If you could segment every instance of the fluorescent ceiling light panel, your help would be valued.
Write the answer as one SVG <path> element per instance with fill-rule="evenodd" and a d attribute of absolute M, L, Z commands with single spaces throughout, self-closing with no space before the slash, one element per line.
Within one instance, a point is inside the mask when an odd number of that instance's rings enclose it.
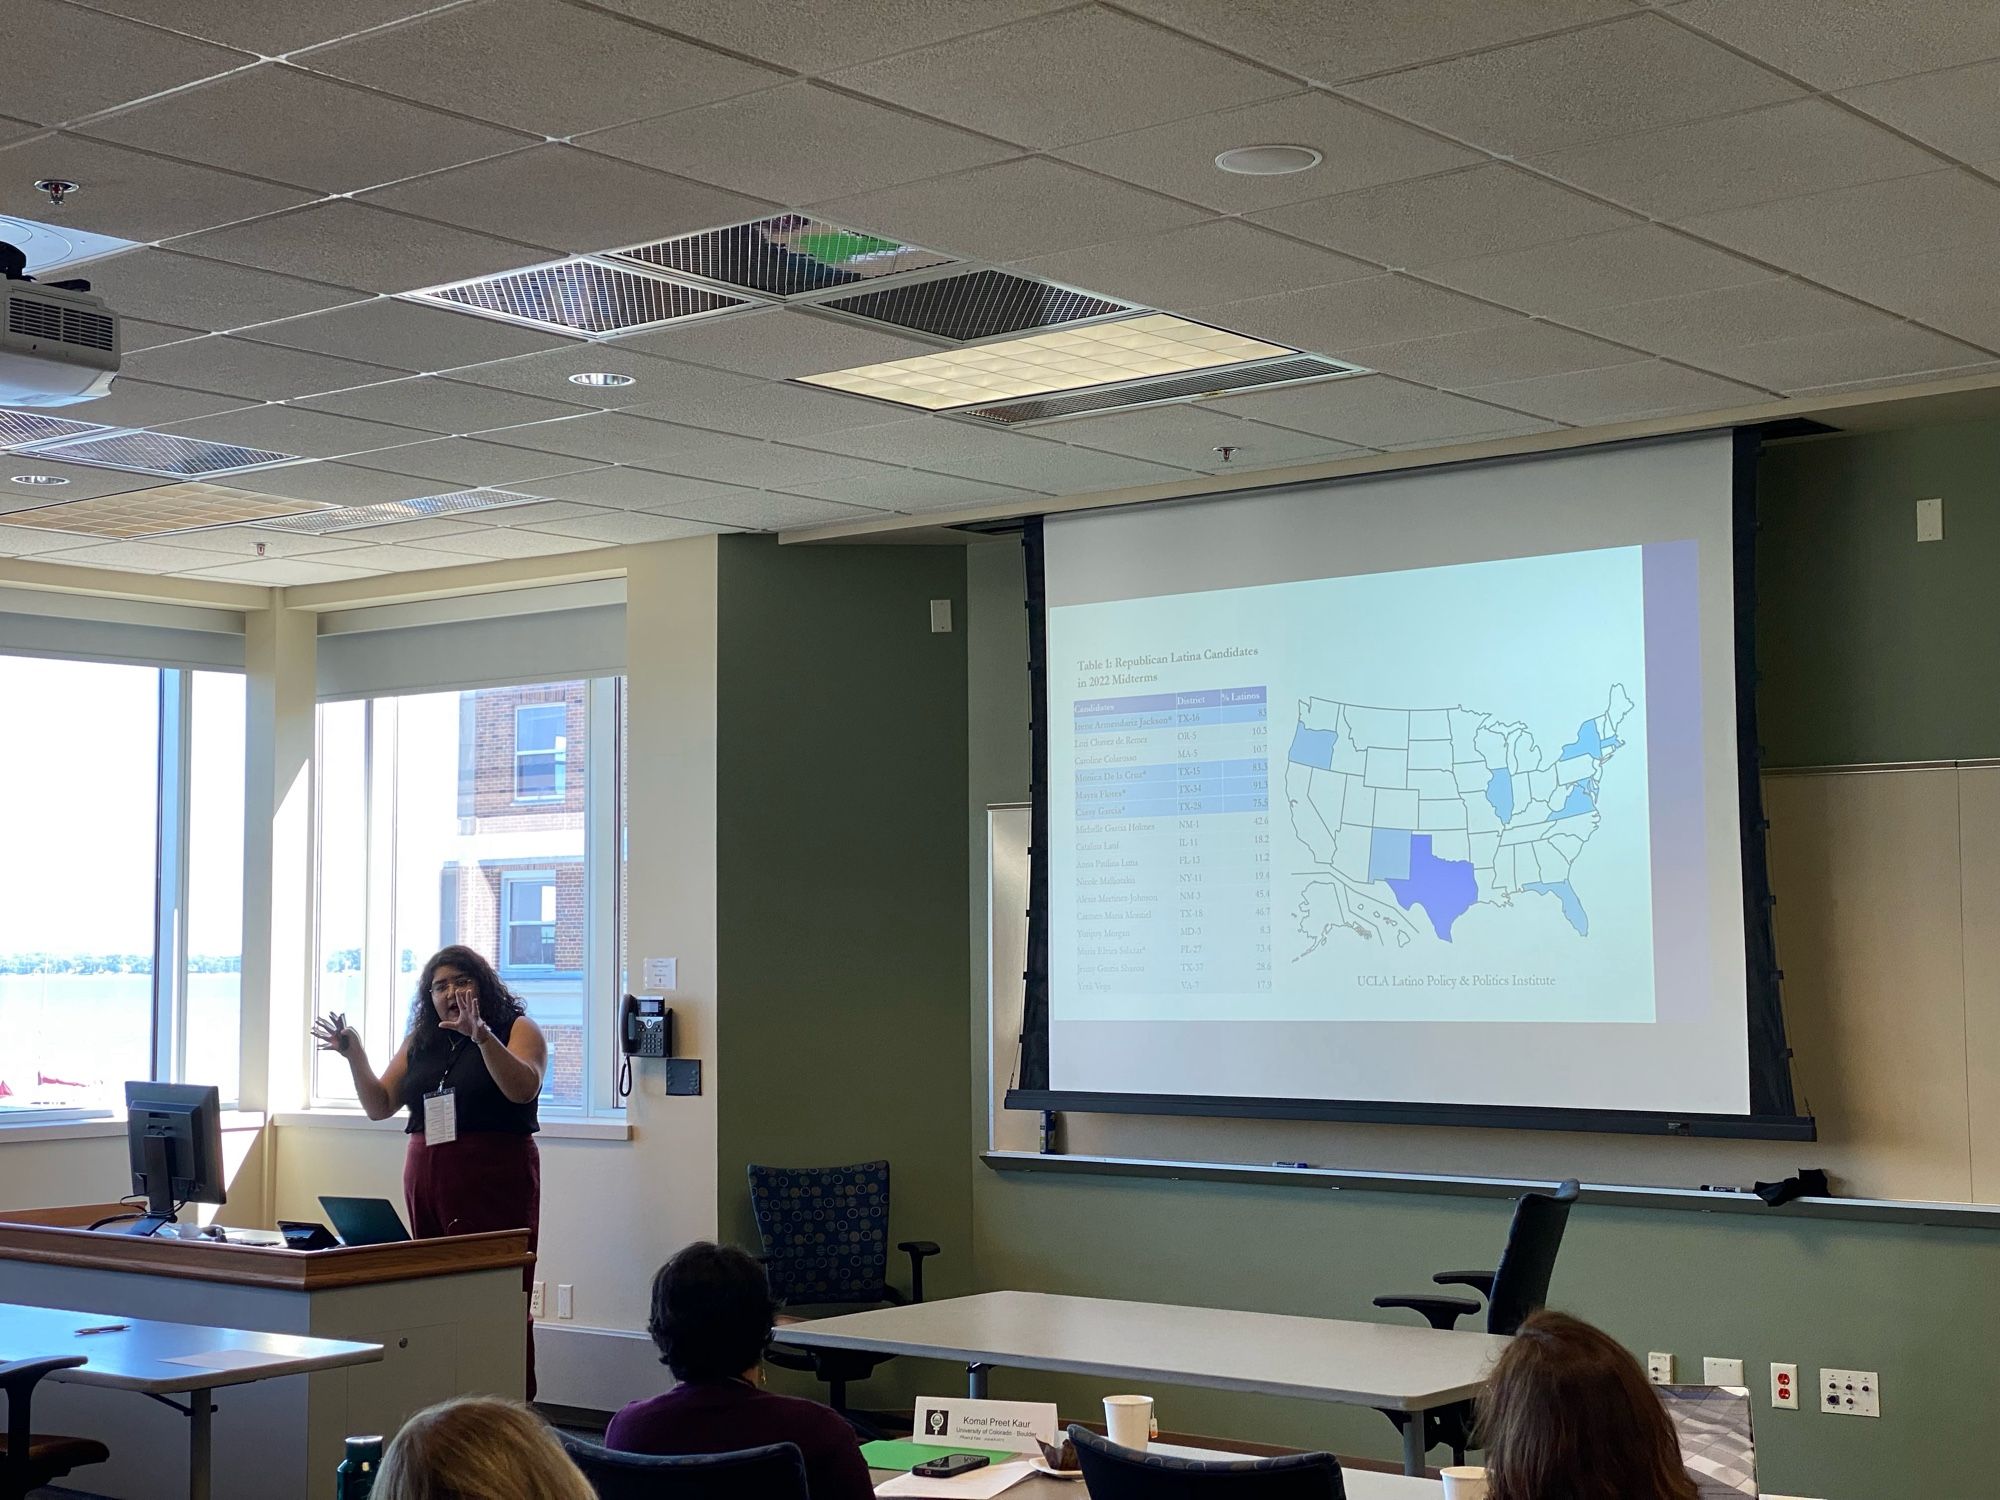
<path fill-rule="evenodd" d="M 58 458 L 65 462 L 173 478 L 207 477 L 292 462 L 300 456 L 178 436 L 141 429 L 99 429 L 92 435 L 44 440 L 18 447 L 16 452 Z"/>
<path fill-rule="evenodd" d="M 748 291 L 781 298 L 876 281 L 910 272 L 954 263 L 953 257 L 885 237 L 849 229 L 799 213 L 782 215 L 611 252 L 612 259 L 657 267 Z"/>
<path fill-rule="evenodd" d="M 571 336 L 603 338 L 758 305 L 751 300 L 678 280 L 657 272 L 586 257 L 577 257 L 560 262 L 478 278 L 406 294 L 408 299 Z"/>
<path fill-rule="evenodd" d="M 1066 417 L 1195 400 L 1208 396 L 1371 373 L 1365 369 L 1317 355 L 1297 354 L 1287 357 L 1183 374 L 957 410 L 955 416 L 1003 427 L 1030 425 Z"/>
<path fill-rule="evenodd" d="M 36 277 L 59 268 L 136 248 L 139 243 L 65 226 L 0 215 L 0 239 L 21 249 L 27 258 L 26 274 Z"/>
<path fill-rule="evenodd" d="M 1299 352 L 1161 312 L 1060 330 L 946 352 L 798 378 L 801 382 L 928 411 L 990 404 L 1194 371 L 1222 369 Z"/>
<path fill-rule="evenodd" d="M 181 483 L 113 496 L 83 499 L 6 514 L 6 525 L 119 539 L 129 539 L 265 520 L 321 507 L 317 503 L 286 499 L 202 483 Z"/>
<path fill-rule="evenodd" d="M 542 501 L 542 497 L 495 489 L 471 489 L 375 505 L 339 507 L 260 523 L 267 529 L 315 535 L 393 524 L 400 521 L 503 508 Z"/>

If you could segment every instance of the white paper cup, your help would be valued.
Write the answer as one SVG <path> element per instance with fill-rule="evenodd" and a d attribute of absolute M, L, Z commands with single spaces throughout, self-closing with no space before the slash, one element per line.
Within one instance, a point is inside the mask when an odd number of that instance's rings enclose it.
<path fill-rule="evenodd" d="M 1445 1500 L 1485 1500 L 1489 1493 L 1489 1482 L 1486 1468 L 1479 1466 L 1450 1466 L 1440 1471 L 1443 1482 Z"/>
<path fill-rule="evenodd" d="M 1112 1443 L 1129 1449 L 1146 1450 L 1154 1431 L 1154 1398 L 1141 1395 L 1113 1395 L 1104 1398 L 1107 1435 Z"/>

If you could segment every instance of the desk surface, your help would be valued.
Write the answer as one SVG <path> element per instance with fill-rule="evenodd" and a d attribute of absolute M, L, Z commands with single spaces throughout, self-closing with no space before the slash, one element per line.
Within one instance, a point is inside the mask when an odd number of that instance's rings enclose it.
<path fill-rule="evenodd" d="M 90 1362 L 83 1367 L 56 1372 L 52 1380 L 157 1394 L 216 1388 L 382 1360 L 382 1345 L 147 1320 L 0 1303 L 0 1362 L 56 1355 L 83 1354 Z M 125 1324 L 121 1332 L 83 1335 L 79 1329 Z"/>
<path fill-rule="evenodd" d="M 1419 1411 L 1476 1395 L 1508 1340 L 1482 1333 L 1010 1291 L 1004 1291 L 782 1325 L 776 1341 L 790 1345 L 866 1350 L 1004 1366 L 1180 1384 Z"/>

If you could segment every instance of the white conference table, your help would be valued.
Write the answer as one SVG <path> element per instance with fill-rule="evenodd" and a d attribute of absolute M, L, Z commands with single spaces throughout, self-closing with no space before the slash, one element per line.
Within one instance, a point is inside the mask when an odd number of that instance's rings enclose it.
<path fill-rule="evenodd" d="M 1341 1471 L 1346 1500 L 1439 1500 L 1443 1493 L 1442 1481 L 1345 1467 Z M 1035 1474 L 1002 1492 L 1010 1500 L 1087 1500 L 1087 1491 L 1076 1481 Z M 1191 1458 L 1226 1459 L 1236 1454 L 1156 1443 L 1153 1449 Z M 876 1470 L 872 1476 L 879 1483 L 896 1475 Z"/>
<path fill-rule="evenodd" d="M 1410 1412 L 1404 1431 L 1404 1473 L 1423 1473 L 1422 1413 L 1476 1396 L 1508 1340 L 1484 1333 L 1023 1292 L 1002 1291 L 781 1325 L 775 1340 L 789 1346 L 870 1351 L 965 1362 L 970 1396 L 984 1397 L 991 1366 L 1102 1376 L 1124 1381 L 1188 1385 Z"/>
<path fill-rule="evenodd" d="M 88 1364 L 51 1374 L 50 1380 L 131 1391 L 167 1402 L 189 1418 L 190 1445 L 188 1472 L 188 1500 L 209 1500 L 212 1429 L 211 1393 L 214 1389 L 382 1360 L 382 1345 L 140 1319 L 0 1303 L 0 1362 L 60 1355 L 84 1354 Z M 186 1394 L 187 1406 L 165 1400 L 171 1394 Z M 88 1329 L 116 1329 L 88 1334 Z"/>

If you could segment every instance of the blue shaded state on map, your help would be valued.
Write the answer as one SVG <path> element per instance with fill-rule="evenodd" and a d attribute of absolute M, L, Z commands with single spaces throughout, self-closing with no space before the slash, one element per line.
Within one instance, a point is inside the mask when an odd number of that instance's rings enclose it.
<path fill-rule="evenodd" d="M 1525 723 L 1461 706 L 1442 709 L 1385 708 L 1318 698 L 1302 699 L 1285 774 L 1292 826 L 1316 863 L 1299 904 L 1300 929 L 1317 948 L 1341 928 L 1372 942 L 1403 946 L 1427 937 L 1450 943 L 1455 924 L 1476 905 L 1512 907 L 1518 895 L 1554 898 L 1578 938 L 1588 937 L 1591 922 L 1571 873 L 1602 818 L 1598 800 L 1606 767 L 1623 745 L 1617 731 L 1635 707 L 1622 685 L 1611 686 L 1602 712 L 1583 721 L 1558 755 L 1547 758 Z"/>

